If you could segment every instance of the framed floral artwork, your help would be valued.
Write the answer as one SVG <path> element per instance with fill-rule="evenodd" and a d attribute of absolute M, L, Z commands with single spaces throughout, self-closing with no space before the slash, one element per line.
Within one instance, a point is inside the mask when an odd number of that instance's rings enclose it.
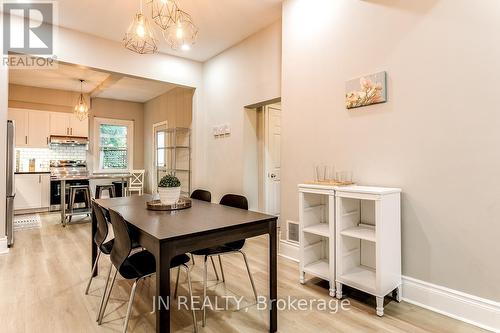
<path fill-rule="evenodd" d="M 387 101 L 386 72 L 385 71 L 369 75 L 354 79 L 346 82 L 346 97 L 345 101 L 347 109 L 362 107 L 375 104 L 383 103 Z"/>

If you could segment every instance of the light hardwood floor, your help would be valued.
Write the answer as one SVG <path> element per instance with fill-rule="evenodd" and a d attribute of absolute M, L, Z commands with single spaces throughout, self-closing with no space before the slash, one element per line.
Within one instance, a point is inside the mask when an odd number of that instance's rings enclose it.
<path fill-rule="evenodd" d="M 131 283 L 119 278 L 114 288 L 102 326 L 98 326 L 95 320 L 99 299 L 104 287 L 104 276 L 110 263 L 107 257 L 100 261 L 100 276 L 94 280 L 88 296 L 83 295 L 90 268 L 90 223 L 72 224 L 64 229 L 57 223 L 59 214 L 44 214 L 42 218 L 42 229 L 16 232 L 15 246 L 8 255 L 0 255 L 0 332 L 120 332 L 123 324 Z M 485 332 L 472 326 L 403 302 L 388 301 L 383 319 L 375 315 L 374 300 L 360 293 L 348 292 L 349 309 L 333 314 L 326 311 L 279 311 L 278 332 L 314 333 L 319 332 L 413 332 L 417 333 L 430 332 Z M 225 256 L 224 264 L 227 284 L 216 283 L 212 268 L 209 269 L 209 295 L 246 296 L 245 308 L 238 311 L 224 311 L 208 311 L 207 327 L 201 329 L 201 312 L 197 313 L 200 333 L 239 332 L 267 332 L 268 311 L 258 311 L 254 303 L 250 285 L 241 255 Z M 327 284 L 317 279 L 310 280 L 305 286 L 298 284 L 298 265 L 290 260 L 279 258 L 279 281 L 278 294 L 280 298 L 292 297 L 310 299 L 334 300 L 328 296 Z M 149 279 L 139 285 L 128 332 L 154 332 L 154 315 L 150 314 L 155 280 Z M 248 241 L 245 250 L 248 255 L 259 294 L 267 296 L 267 239 L 263 237 Z M 189 311 L 182 310 L 173 312 L 172 319 L 175 332 L 192 332 L 192 323 Z M 202 295 L 202 258 L 198 256 L 193 271 L 194 291 L 196 295 Z M 180 295 L 187 295 L 184 273 L 181 273 Z"/>

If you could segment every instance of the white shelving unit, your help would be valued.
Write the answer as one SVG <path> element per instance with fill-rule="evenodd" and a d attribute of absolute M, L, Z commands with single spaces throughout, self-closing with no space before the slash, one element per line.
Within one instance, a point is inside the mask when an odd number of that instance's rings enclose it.
<path fill-rule="evenodd" d="M 398 292 L 396 298 L 400 301 L 401 289 L 401 241 L 400 208 L 400 195 L 401 189 L 359 186 L 335 187 L 336 215 L 335 219 L 336 267 L 336 298 L 342 298 L 342 285 L 347 285 L 375 296 L 377 301 L 377 315 L 382 316 L 384 312 L 384 297 L 394 291 Z"/>
<path fill-rule="evenodd" d="M 335 253 L 334 238 L 335 232 L 334 228 L 335 212 L 335 201 L 334 196 L 335 192 L 333 186 L 301 184 L 299 187 L 299 215 L 300 271 L 300 283 L 305 284 L 305 273 L 330 281 L 330 294 L 333 298 L 335 294 Z"/>

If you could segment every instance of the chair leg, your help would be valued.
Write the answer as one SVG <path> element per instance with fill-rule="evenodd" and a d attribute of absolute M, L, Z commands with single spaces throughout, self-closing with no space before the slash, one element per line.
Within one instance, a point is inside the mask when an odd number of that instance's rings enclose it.
<path fill-rule="evenodd" d="M 205 327 L 206 325 L 206 310 L 205 303 L 207 295 L 207 269 L 208 269 L 207 265 L 207 261 L 208 257 L 205 256 L 204 261 L 204 265 L 203 284 L 203 312 L 202 323 L 202 327 Z"/>
<path fill-rule="evenodd" d="M 98 322 L 100 317 L 100 313 L 101 313 L 105 298 L 105 297 L 109 283 L 109 278 L 110 280 L 111 273 L 113 266 L 111 263 L 109 270 L 108 271 L 108 275 L 107 275 L 105 287 L 102 295 L 100 305 L 97 314 L 96 321 Z"/>
<path fill-rule="evenodd" d="M 220 258 L 223 258 L 219 255 L 218 254 L 218 258 L 221 271 L 222 279 L 223 282 L 225 282 L 225 276 L 222 263 L 222 259 Z"/>
<path fill-rule="evenodd" d="M 125 319 L 125 321 L 123 329 L 123 333 L 126 333 L 130 315 L 132 307 L 138 281 L 137 279 L 133 284 L 130 297 L 127 309 L 127 313 Z"/>
<path fill-rule="evenodd" d="M 111 294 L 118 271 L 116 269 L 112 279 L 111 284 L 108 291 L 106 299 L 102 309 L 98 323 L 98 325 L 101 325 L 105 312 L 107 305 L 109 301 L 110 295 Z"/>
<path fill-rule="evenodd" d="M 100 249 L 98 249 L 98 251 L 96 259 L 94 263 L 92 271 L 87 285 L 85 291 L 85 295 L 88 295 L 89 289 L 91 285 L 92 280 L 97 267 L 98 263 L 101 253 Z"/>
<path fill-rule="evenodd" d="M 210 259 L 215 273 L 217 281 L 219 281 L 219 277 L 214 261 L 212 256 L 210 256 Z"/>
<path fill-rule="evenodd" d="M 194 332 L 197 333 L 198 331 L 196 316 L 193 299 L 192 284 L 191 280 L 190 271 L 189 267 L 187 265 L 183 265 L 186 271 L 188 280 L 188 287 L 190 300 L 190 304 L 192 315 L 194 328 Z"/>
<path fill-rule="evenodd" d="M 239 253 L 241 253 L 244 259 L 247 270 L 254 294 L 255 299 L 258 300 L 257 292 L 256 289 L 252 275 L 250 269 L 246 255 L 243 251 L 240 250 Z"/>
<path fill-rule="evenodd" d="M 195 258 L 193 254 L 189 254 L 191 255 L 191 258 L 193 266 L 195 265 Z"/>
<path fill-rule="evenodd" d="M 176 281 L 174 293 L 174 299 L 178 298 L 177 297 L 178 288 L 180 273 L 180 266 L 178 266 L 177 276 Z"/>

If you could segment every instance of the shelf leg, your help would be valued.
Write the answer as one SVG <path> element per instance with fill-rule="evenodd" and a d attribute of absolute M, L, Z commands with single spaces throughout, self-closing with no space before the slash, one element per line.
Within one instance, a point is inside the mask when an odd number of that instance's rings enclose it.
<path fill-rule="evenodd" d="M 338 282 L 336 282 L 336 298 L 338 299 L 342 299 L 342 284 Z"/>
<path fill-rule="evenodd" d="M 393 296 L 398 303 L 402 302 L 401 301 L 402 295 L 402 285 L 398 286 L 395 290 L 394 289 Z"/>
<path fill-rule="evenodd" d="M 384 314 L 384 297 L 376 297 L 376 302 L 377 306 L 376 308 L 376 312 L 378 316 L 383 316 Z"/>
<path fill-rule="evenodd" d="M 300 273 L 299 280 L 301 284 L 305 284 L 305 273 L 304 271 L 300 271 Z"/>
<path fill-rule="evenodd" d="M 335 297 L 336 295 L 336 291 L 335 284 L 334 282 L 330 282 L 329 296 L 331 297 Z"/>

